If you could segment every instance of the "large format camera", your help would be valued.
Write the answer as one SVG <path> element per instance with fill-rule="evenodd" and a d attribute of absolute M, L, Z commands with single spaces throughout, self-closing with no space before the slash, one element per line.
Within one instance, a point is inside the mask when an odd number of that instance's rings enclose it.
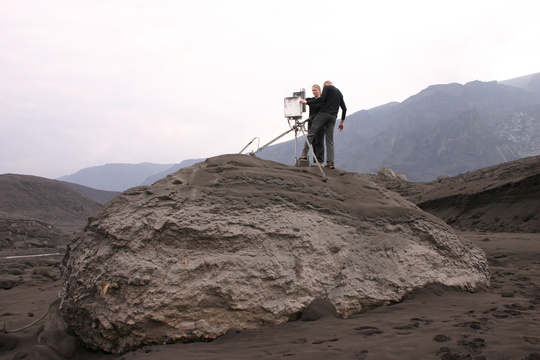
<path fill-rule="evenodd" d="M 286 119 L 293 119 L 295 120 L 302 119 L 303 113 L 306 112 L 306 105 L 299 102 L 300 99 L 305 99 L 305 89 L 300 90 L 302 91 L 297 92 L 293 92 L 293 97 L 284 97 L 284 111 Z"/>

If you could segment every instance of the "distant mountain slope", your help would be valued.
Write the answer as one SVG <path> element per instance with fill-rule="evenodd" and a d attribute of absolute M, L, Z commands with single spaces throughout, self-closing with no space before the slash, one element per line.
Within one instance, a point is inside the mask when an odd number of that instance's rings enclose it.
<path fill-rule="evenodd" d="M 101 208 L 100 204 L 81 194 L 62 182 L 34 176 L 9 174 L 0 175 L 0 248 L 49 247 L 54 247 L 66 244 L 69 237 L 72 232 L 85 226 L 89 216 Z"/>
<path fill-rule="evenodd" d="M 117 191 L 112 191 L 98 190 L 78 184 L 67 182 L 62 182 L 74 190 L 87 197 L 99 203 L 99 204 L 103 204 L 111 200 L 119 194 L 121 193 Z"/>
<path fill-rule="evenodd" d="M 501 81 L 498 83 L 505 85 L 511 86 L 518 87 L 531 91 L 540 91 L 540 73 L 532 74 L 512 79 Z"/>
<path fill-rule="evenodd" d="M 190 160 L 185 160 L 178 164 L 176 164 L 172 166 L 164 171 L 161 172 L 150 176 L 143 181 L 140 185 L 151 185 L 155 182 L 185 167 L 188 167 L 205 160 L 206 159 L 188 159 Z"/>
<path fill-rule="evenodd" d="M 403 173 L 411 181 L 430 181 L 440 176 L 453 176 L 469 171 L 521 158 L 540 154 L 540 92 L 527 90 L 494 82 L 473 81 L 464 85 L 458 84 L 433 85 L 401 103 L 394 103 L 354 113 L 347 117 L 344 132 L 335 133 L 336 166 L 344 170 L 365 173 L 375 173 L 379 168 L 388 167 Z M 294 140 L 271 146 L 257 154 L 262 158 L 290 164 L 294 163 Z"/>
<path fill-rule="evenodd" d="M 426 211 L 441 218 L 454 227 L 463 230 L 505 232 L 540 232 L 540 156 L 533 156 L 466 173 L 455 177 L 445 178 L 429 183 L 413 183 L 398 179 L 389 180 L 377 176 L 378 182 L 382 182 L 388 188 L 397 192 Z"/>
<path fill-rule="evenodd" d="M 173 164 L 138 163 L 140 164 L 109 164 L 82 169 L 75 174 L 63 176 L 57 179 L 63 181 L 82 185 L 99 190 L 116 191 L 123 191 L 132 187 L 141 185 L 148 177 L 156 174 L 171 168 Z"/>

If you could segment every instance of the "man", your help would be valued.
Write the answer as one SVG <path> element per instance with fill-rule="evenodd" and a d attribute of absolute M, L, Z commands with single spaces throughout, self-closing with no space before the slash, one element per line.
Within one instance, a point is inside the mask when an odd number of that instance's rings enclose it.
<path fill-rule="evenodd" d="M 326 144 L 326 156 L 327 164 L 324 166 L 331 169 L 335 169 L 334 160 L 334 130 L 339 108 L 341 108 L 341 121 L 338 127 L 340 131 L 343 131 L 347 108 L 344 102 L 342 93 L 333 85 L 331 81 L 325 81 L 322 93 L 320 97 L 306 100 L 300 99 L 300 103 L 309 105 L 320 104 L 321 106 L 318 114 L 313 120 L 311 127 L 308 132 L 307 141 L 312 144 L 317 133 L 324 129 Z"/>

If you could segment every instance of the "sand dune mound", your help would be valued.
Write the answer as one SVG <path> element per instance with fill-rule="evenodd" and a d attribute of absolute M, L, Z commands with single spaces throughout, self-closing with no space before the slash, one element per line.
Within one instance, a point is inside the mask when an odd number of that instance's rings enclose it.
<path fill-rule="evenodd" d="M 12 254 L 20 255 L 23 250 L 31 251 L 46 248 L 59 248 L 64 246 L 68 243 L 72 233 L 84 226 L 90 214 L 100 209 L 100 204 L 72 189 L 64 183 L 57 181 L 35 176 L 10 174 L 1 174 L 0 182 L 0 250 Z"/>
<path fill-rule="evenodd" d="M 426 211 L 442 219 L 456 229 L 471 231 L 513 232 L 535 233 L 540 232 L 540 156 L 529 157 L 469 172 L 453 177 L 443 177 L 435 181 L 427 183 L 408 182 L 403 179 L 377 176 L 376 180 L 388 188 L 397 192 Z"/>
<path fill-rule="evenodd" d="M 150 186 L 132 188 L 108 203 L 73 239 L 64 258 L 63 280 L 64 290 L 61 308 L 64 318 L 80 339 L 90 346 L 110 352 L 120 353 L 151 343 L 213 339 L 223 335 L 229 329 L 254 329 L 299 318 L 307 305 L 318 297 L 333 303 L 339 316 L 346 317 L 373 307 L 401 301 L 406 294 L 432 283 L 472 290 L 489 285 L 489 274 L 485 254 L 471 243 L 463 240 L 444 222 L 423 211 L 397 194 L 374 183 L 372 177 L 327 169 L 328 182 L 323 182 L 317 169 L 293 167 L 244 155 L 225 155 L 185 168 Z"/>

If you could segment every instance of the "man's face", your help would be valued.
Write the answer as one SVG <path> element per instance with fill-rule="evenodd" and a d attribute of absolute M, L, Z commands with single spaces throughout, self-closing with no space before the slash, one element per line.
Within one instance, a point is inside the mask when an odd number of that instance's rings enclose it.
<path fill-rule="evenodd" d="M 314 87 L 312 87 L 312 92 L 314 97 L 320 97 L 320 90 L 318 88 Z"/>

